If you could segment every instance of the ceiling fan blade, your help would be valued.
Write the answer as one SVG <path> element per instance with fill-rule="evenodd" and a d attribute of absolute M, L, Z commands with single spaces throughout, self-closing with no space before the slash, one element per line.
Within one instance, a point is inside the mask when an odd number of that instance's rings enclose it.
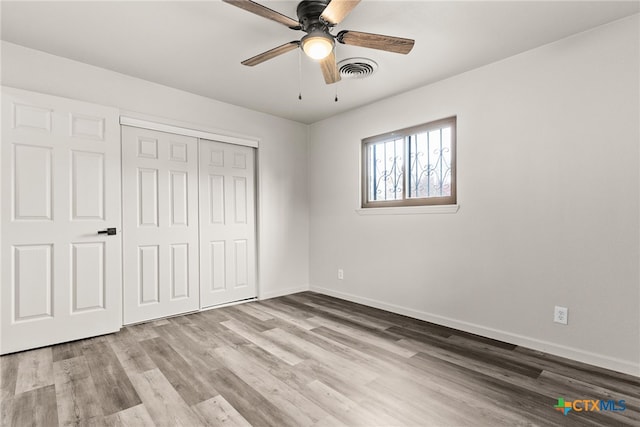
<path fill-rule="evenodd" d="M 359 4 L 360 0 L 331 0 L 331 1 L 324 10 L 321 15 L 321 18 L 326 22 L 333 25 L 336 25 L 346 18 L 347 15 Z"/>
<path fill-rule="evenodd" d="M 288 52 L 295 49 L 299 47 L 300 41 L 292 41 L 262 53 L 246 60 L 242 61 L 242 65 L 250 66 L 254 66 L 261 63 Z"/>
<path fill-rule="evenodd" d="M 332 84 L 337 82 L 341 80 L 340 74 L 337 66 L 335 54 L 333 50 L 327 57 L 320 61 L 321 68 L 326 84 Z"/>
<path fill-rule="evenodd" d="M 222 0 L 222 1 L 248 11 L 255 14 L 282 24 L 292 29 L 300 29 L 300 23 L 293 19 L 276 11 L 250 0 Z"/>
<path fill-rule="evenodd" d="M 339 32 L 336 38 L 339 42 L 344 44 L 375 49 L 396 53 L 407 54 L 411 51 L 416 41 L 410 39 L 354 31 L 345 31 L 347 30 Z"/>

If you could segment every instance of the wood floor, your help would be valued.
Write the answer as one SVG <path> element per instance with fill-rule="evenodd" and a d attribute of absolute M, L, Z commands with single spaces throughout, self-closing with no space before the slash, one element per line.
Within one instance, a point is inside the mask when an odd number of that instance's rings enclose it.
<path fill-rule="evenodd" d="M 221 426 L 409 426 L 640 425 L 640 379 L 457 331 L 310 292 L 187 315 L 124 328 L 119 333 L 0 357 L 2 368 L 2 426 L 122 426 Z M 566 416 L 553 408 L 558 400 L 625 400 L 626 411 L 569 412 Z"/>

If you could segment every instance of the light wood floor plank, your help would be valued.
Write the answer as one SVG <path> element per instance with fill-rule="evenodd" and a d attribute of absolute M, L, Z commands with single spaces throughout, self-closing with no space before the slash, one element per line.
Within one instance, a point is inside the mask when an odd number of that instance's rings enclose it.
<path fill-rule="evenodd" d="M 134 337 L 137 341 L 141 341 L 160 337 L 153 327 L 153 322 L 144 323 L 130 326 L 127 329 Z"/>
<path fill-rule="evenodd" d="M 466 418 L 461 410 L 461 405 L 442 405 L 442 397 L 436 392 L 425 387 L 421 387 L 414 382 L 402 380 L 403 388 L 400 394 L 404 398 L 398 399 L 398 382 L 388 376 L 384 376 L 370 383 L 366 401 L 379 402 L 383 400 L 391 407 L 396 407 L 393 413 L 397 413 L 403 424 L 408 423 L 414 425 L 422 422 L 426 425 L 470 425 L 470 420 Z M 375 395 L 375 400 L 370 397 Z"/>
<path fill-rule="evenodd" d="M 471 366 L 480 371 L 493 374 L 498 377 L 510 377 L 514 375 L 535 378 L 541 373 L 541 371 L 531 368 L 524 364 L 512 363 L 508 368 L 517 367 L 517 370 L 508 369 L 496 359 L 492 359 L 489 354 L 484 354 L 480 359 L 475 358 L 477 354 L 470 349 L 466 351 L 459 347 L 450 347 L 445 344 L 426 346 L 419 343 L 400 340 L 401 344 L 406 343 L 408 347 L 416 348 L 416 344 L 422 350 L 411 358 L 414 360 L 420 359 L 425 355 L 431 356 L 452 362 L 462 366 Z"/>
<path fill-rule="evenodd" d="M 164 376 L 189 406 L 206 400 L 218 394 L 213 384 L 202 381 L 198 372 L 165 341 L 161 337 L 147 340 L 140 342 L 142 346 Z"/>
<path fill-rule="evenodd" d="M 296 365 L 295 369 L 290 369 L 290 365 L 285 362 L 281 359 L 253 344 L 238 346 L 233 348 L 240 353 L 253 365 L 259 366 L 266 370 L 276 378 L 297 390 L 303 389 L 312 377 L 306 376 L 302 366 L 309 361 L 304 361 Z"/>
<path fill-rule="evenodd" d="M 354 426 L 373 426 L 378 425 L 381 421 L 374 415 L 369 412 L 362 409 L 359 404 L 350 399 L 341 393 L 320 381 L 314 380 L 307 385 L 307 395 L 328 411 L 330 411 L 330 416 L 336 419 L 345 425 Z"/>
<path fill-rule="evenodd" d="M 105 427 L 154 427 L 155 424 L 143 403 L 141 404 L 108 416 L 104 420 Z"/>
<path fill-rule="evenodd" d="M 82 341 L 73 341 L 75 342 L 64 343 L 56 345 L 52 347 L 52 352 L 53 362 L 57 362 L 66 359 L 82 356 Z"/>
<path fill-rule="evenodd" d="M 256 309 L 261 311 L 275 318 L 281 319 L 283 321 L 288 323 L 293 326 L 307 330 L 311 330 L 317 326 L 309 322 L 304 318 L 297 317 L 281 309 L 282 308 L 278 309 L 278 306 L 269 304 L 269 300 L 256 305 Z"/>
<path fill-rule="evenodd" d="M 0 400 L 4 401 L 6 399 L 14 396 L 15 394 L 20 354 L 20 353 L 16 354 L 11 354 L 0 358 Z"/>
<path fill-rule="evenodd" d="M 320 363 L 331 367 L 338 375 L 349 376 L 352 380 L 362 384 L 366 383 L 377 377 L 378 373 L 369 369 L 366 365 L 357 364 L 351 357 L 343 357 L 336 350 L 336 346 L 323 346 L 279 329 L 275 329 L 262 333 L 277 343 L 293 348 L 306 359 L 313 359 Z M 312 334 L 307 334 L 306 337 L 310 338 Z"/>
<path fill-rule="evenodd" d="M 389 366 L 394 367 L 407 361 L 409 358 L 387 350 L 381 347 L 340 332 L 324 327 L 320 327 L 313 330 L 313 333 L 336 344 L 341 346 L 344 352 L 349 353 L 354 360 L 358 360 L 358 363 L 366 363 L 371 369 L 379 372 Z M 412 351 L 411 354 L 416 354 Z"/>
<path fill-rule="evenodd" d="M 321 420 L 313 425 L 313 427 L 347 427 L 349 426 L 345 424 L 339 421 L 339 420 L 332 416 L 329 416 Z"/>
<path fill-rule="evenodd" d="M 42 387 L 54 384 L 52 351 L 51 347 L 47 347 L 27 352 L 21 353 L 19 359 L 15 391 L 15 395 Z"/>
<path fill-rule="evenodd" d="M 350 323 L 359 325 L 362 327 L 370 329 L 386 330 L 388 327 L 393 326 L 393 324 L 379 319 L 370 319 L 360 314 L 324 306 L 317 303 L 308 302 L 307 305 L 328 314 L 332 316 L 332 319 L 344 319 L 341 321 L 347 321 Z M 341 320 L 335 320 L 339 322 Z"/>
<path fill-rule="evenodd" d="M 299 393 L 258 365 L 252 364 L 250 360 L 234 349 L 228 348 L 219 348 L 215 350 L 228 368 L 255 390 L 267 398 L 274 404 L 290 415 L 298 426 L 309 426 L 326 417 L 327 413 L 303 395 Z"/>
<path fill-rule="evenodd" d="M 274 319 L 263 321 L 236 306 L 225 307 L 225 315 L 229 317 L 229 320 L 247 327 L 254 331 L 259 332 L 263 332 L 273 328 L 272 321 Z M 225 322 L 221 323 L 225 325 Z"/>
<path fill-rule="evenodd" d="M 295 420 L 288 414 L 269 401 L 270 400 L 258 392 L 227 368 L 222 368 L 212 373 L 210 377 L 215 383 L 217 388 L 221 391 L 221 395 L 249 422 L 254 426 L 265 426 L 274 427 L 297 426 Z"/>
<path fill-rule="evenodd" d="M 339 323 L 335 321 L 323 318 L 315 317 L 308 320 L 318 325 L 352 337 L 363 342 L 380 348 L 406 358 L 412 357 L 417 352 L 399 346 L 395 340 L 383 339 Z"/>
<path fill-rule="evenodd" d="M 260 333 L 252 331 L 248 328 L 234 320 L 229 320 L 221 323 L 230 330 L 239 335 L 268 352 L 281 359 L 287 363 L 293 366 L 301 362 L 303 359 L 296 355 L 284 349 L 265 338 Z"/>
<path fill-rule="evenodd" d="M 175 426 L 188 427 L 201 425 L 202 423 L 199 418 L 189 407 L 168 380 L 167 380 L 158 368 L 138 374 L 131 374 L 131 381 L 137 392 L 141 398 L 150 417 L 157 426 Z"/>
<path fill-rule="evenodd" d="M 149 357 L 131 332 L 129 328 L 125 328 L 118 333 L 109 336 L 108 341 L 116 356 L 127 373 L 141 373 L 153 369 L 157 367 Z"/>
<path fill-rule="evenodd" d="M 17 395 L 8 402 L 12 407 L 6 411 L 6 420 L 3 420 L 3 426 L 53 426 L 58 425 L 58 420 L 56 404 L 56 390 L 53 384 L 48 386 L 40 387 Z"/>
<path fill-rule="evenodd" d="M 98 397 L 105 416 L 121 411 L 140 404 L 140 399 L 132 385 L 130 380 L 111 347 L 105 339 L 98 341 L 90 341 L 91 343 L 83 349 L 83 353 L 89 367 L 90 373 L 97 391 Z"/>
<path fill-rule="evenodd" d="M 97 417 L 102 418 L 103 414 L 101 405 L 98 399 L 98 395 L 85 358 L 81 356 L 62 360 L 54 363 L 53 367 L 54 371 L 58 417 L 59 423 L 65 425 L 77 425 Z"/>
<path fill-rule="evenodd" d="M 251 424 L 228 402 L 221 396 L 219 395 L 193 406 L 193 410 L 198 413 L 204 425 L 214 427 L 222 425 L 230 427 L 251 427 Z"/>
<path fill-rule="evenodd" d="M 169 324 L 156 328 L 160 332 L 164 340 L 187 362 L 194 372 L 198 372 L 217 369 L 223 366 L 216 359 L 210 356 L 210 349 L 208 340 L 199 340 L 196 335 L 192 333 L 194 325 L 184 325 Z"/>
<path fill-rule="evenodd" d="M 210 312 L 223 310 L 210 310 L 205 312 L 191 315 L 193 323 L 185 333 L 190 334 L 197 340 L 206 343 L 208 348 L 216 348 L 220 346 L 227 346 L 234 347 L 251 344 L 250 341 L 235 333 L 223 326 L 221 322 L 229 320 L 227 316 L 222 315 L 212 316 Z M 215 320 L 220 318 L 220 323 Z"/>
<path fill-rule="evenodd" d="M 293 302 L 287 299 L 288 297 L 284 296 L 276 299 L 272 299 L 264 301 L 259 302 L 260 306 L 266 306 L 271 308 L 277 311 L 285 312 L 292 317 L 299 320 L 303 320 L 308 318 L 313 317 L 313 313 L 308 312 L 303 305 L 301 310 L 300 308 L 300 304 L 293 301 Z"/>
<path fill-rule="evenodd" d="M 273 319 L 273 316 L 257 308 L 261 305 L 257 304 L 241 304 L 234 307 L 234 308 L 251 316 L 257 319 L 262 322 L 267 322 Z"/>

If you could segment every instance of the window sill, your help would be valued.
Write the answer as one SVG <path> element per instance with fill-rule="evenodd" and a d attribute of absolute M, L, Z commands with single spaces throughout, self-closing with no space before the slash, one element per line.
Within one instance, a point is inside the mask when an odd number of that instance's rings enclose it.
<path fill-rule="evenodd" d="M 376 208 L 361 208 L 355 210 L 360 215 L 396 215 L 419 214 L 451 214 L 456 213 L 459 209 L 459 204 L 454 205 L 445 205 L 423 206 L 390 207 Z"/>

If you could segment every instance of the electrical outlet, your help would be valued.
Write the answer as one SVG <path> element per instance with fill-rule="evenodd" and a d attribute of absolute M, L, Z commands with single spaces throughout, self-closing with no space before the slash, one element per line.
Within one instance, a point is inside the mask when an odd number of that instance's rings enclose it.
<path fill-rule="evenodd" d="M 559 306 L 555 306 L 554 311 L 554 322 L 566 325 L 568 324 L 568 308 Z"/>
<path fill-rule="evenodd" d="M 337 274 L 339 280 L 343 280 L 344 278 L 344 273 L 343 269 L 338 269 Z"/>

